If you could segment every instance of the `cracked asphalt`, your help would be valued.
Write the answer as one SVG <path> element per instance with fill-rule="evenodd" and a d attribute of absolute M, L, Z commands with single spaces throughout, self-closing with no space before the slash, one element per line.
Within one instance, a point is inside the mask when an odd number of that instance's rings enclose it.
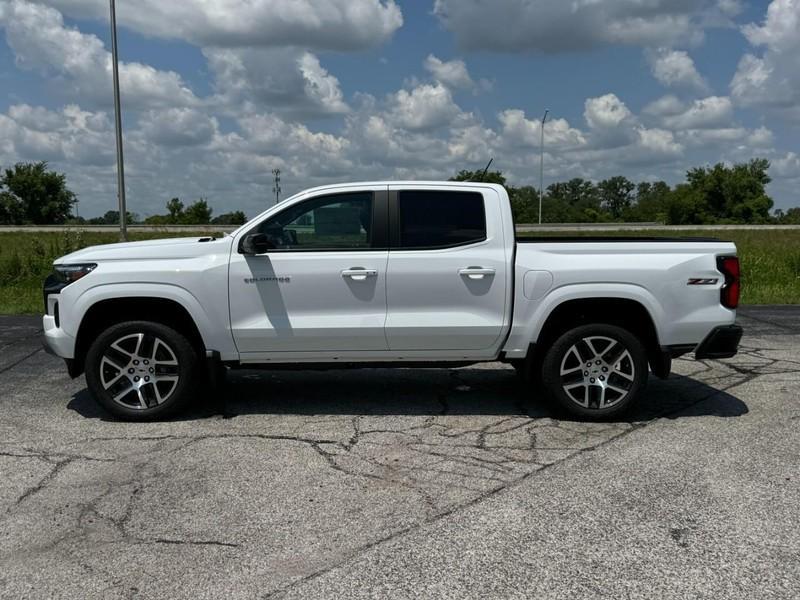
<path fill-rule="evenodd" d="M 596 424 L 571 421 L 541 402 L 535 391 L 519 385 L 511 368 L 498 364 L 449 370 L 233 371 L 223 397 L 202 400 L 181 420 L 146 424 L 116 423 L 91 401 L 82 378 L 70 381 L 61 362 L 40 350 L 38 318 L 0 316 L 0 596 L 8 598 L 301 598 L 381 597 L 506 598 L 800 598 L 800 351 L 800 307 L 746 307 L 739 312 L 745 331 L 740 355 L 724 361 L 677 360 L 669 381 L 650 379 L 645 401 L 622 421 Z"/>

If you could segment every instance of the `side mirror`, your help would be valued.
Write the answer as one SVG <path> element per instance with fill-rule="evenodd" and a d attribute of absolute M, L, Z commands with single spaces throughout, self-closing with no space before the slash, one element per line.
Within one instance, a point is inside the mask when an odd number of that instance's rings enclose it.
<path fill-rule="evenodd" d="M 266 253 L 273 248 L 273 244 L 269 240 L 267 235 L 262 233 L 256 233 L 254 234 L 249 234 L 244 237 L 240 245 L 239 252 L 246 255 L 254 255 Z"/>

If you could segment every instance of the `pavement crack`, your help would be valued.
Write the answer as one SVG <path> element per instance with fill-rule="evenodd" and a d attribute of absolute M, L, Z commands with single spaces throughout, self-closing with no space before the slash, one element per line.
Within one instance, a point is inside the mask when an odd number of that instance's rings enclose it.
<path fill-rule="evenodd" d="M 50 471 L 41 478 L 35 485 L 30 487 L 23 492 L 12 505 L 8 507 L 6 514 L 10 513 L 26 500 L 39 492 L 43 489 L 68 465 L 76 459 L 73 458 L 68 458 L 54 462 L 49 461 L 53 465 Z"/>
<path fill-rule="evenodd" d="M 217 546 L 235 548 L 240 547 L 240 544 L 213 540 L 182 540 L 162 538 L 158 538 L 144 542 L 147 543 L 167 544 L 182 545 L 207 546 Z"/>
<path fill-rule="evenodd" d="M 9 365 L 0 369 L 0 375 L 12 369 L 28 359 L 32 357 L 44 349 L 40 347 L 17 360 Z"/>

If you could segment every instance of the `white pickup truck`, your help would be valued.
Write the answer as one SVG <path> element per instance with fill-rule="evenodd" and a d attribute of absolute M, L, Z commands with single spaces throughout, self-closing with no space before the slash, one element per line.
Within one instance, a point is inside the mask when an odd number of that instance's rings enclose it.
<path fill-rule="evenodd" d="M 643 391 L 650 370 L 662 379 L 670 373 L 671 358 L 693 351 L 698 359 L 734 356 L 743 330 L 734 323 L 739 294 L 739 265 L 734 244 L 712 239 L 549 237 L 516 239 L 509 198 L 502 185 L 466 182 L 378 182 L 327 186 L 307 190 L 273 207 L 223 238 L 180 238 L 89 247 L 55 260 L 53 274 L 45 281 L 43 326 L 46 349 L 65 359 L 71 377 L 85 373 L 88 388 L 99 403 L 121 419 L 140 420 L 165 417 L 191 402 L 201 385 L 215 382 L 229 368 L 308 368 L 456 366 L 498 360 L 512 364 L 530 386 L 538 386 L 574 415 L 589 419 L 606 418 L 626 410 Z"/>

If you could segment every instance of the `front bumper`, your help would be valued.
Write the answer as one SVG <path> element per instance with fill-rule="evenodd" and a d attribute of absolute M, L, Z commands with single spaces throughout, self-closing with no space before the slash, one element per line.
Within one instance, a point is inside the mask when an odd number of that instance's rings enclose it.
<path fill-rule="evenodd" d="M 58 326 L 54 315 L 43 315 L 43 346 L 47 352 L 56 356 L 66 359 L 74 359 L 75 339 Z"/>
<path fill-rule="evenodd" d="M 698 346 L 695 350 L 695 358 L 700 359 L 710 359 L 729 358 L 733 356 L 737 353 L 739 343 L 743 333 L 742 327 L 737 325 L 726 325 L 714 328 Z"/>

